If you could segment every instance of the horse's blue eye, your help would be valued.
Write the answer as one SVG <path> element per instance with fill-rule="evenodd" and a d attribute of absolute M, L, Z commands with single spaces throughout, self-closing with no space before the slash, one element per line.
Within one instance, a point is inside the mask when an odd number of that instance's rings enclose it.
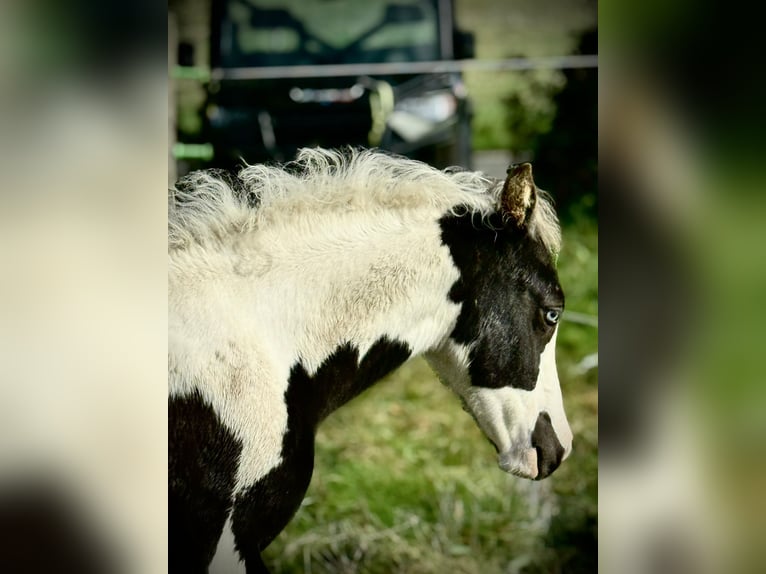
<path fill-rule="evenodd" d="M 558 323 L 560 316 L 560 312 L 557 310 L 551 309 L 546 312 L 545 317 L 546 322 L 550 325 L 554 325 Z"/>

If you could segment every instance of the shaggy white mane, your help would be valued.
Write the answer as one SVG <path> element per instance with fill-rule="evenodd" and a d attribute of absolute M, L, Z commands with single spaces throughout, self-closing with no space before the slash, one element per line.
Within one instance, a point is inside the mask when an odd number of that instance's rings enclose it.
<path fill-rule="evenodd" d="M 452 168 L 441 171 L 421 162 L 372 150 L 350 149 L 339 151 L 316 148 L 299 150 L 296 160 L 283 166 L 255 165 L 245 167 L 238 175 L 243 190 L 233 189 L 225 180 L 211 172 L 194 172 L 180 180 L 170 192 L 168 217 L 170 250 L 183 249 L 191 245 L 219 241 L 233 233 L 246 233 L 281 219 L 303 213 L 316 213 L 329 210 L 370 211 L 432 207 L 447 213 L 466 209 L 485 217 L 497 211 L 503 181 L 488 177 L 478 172 L 462 171 Z M 553 253 L 558 253 L 560 245 L 560 232 L 556 216 L 547 194 L 538 191 L 538 201 L 528 223 L 529 231 Z"/>

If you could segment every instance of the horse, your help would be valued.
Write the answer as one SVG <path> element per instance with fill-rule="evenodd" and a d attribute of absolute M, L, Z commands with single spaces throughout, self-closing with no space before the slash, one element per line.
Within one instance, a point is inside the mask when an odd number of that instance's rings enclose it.
<path fill-rule="evenodd" d="M 535 186 L 530 163 L 510 167 L 505 181 L 455 167 L 441 171 L 420 162 L 374 150 L 356 149 L 301 149 L 294 160 L 284 165 L 249 165 L 236 174 L 219 170 L 193 172 L 180 180 L 169 193 L 169 563 L 171 572 L 207 572 L 225 525 L 232 531 L 239 557 L 248 573 L 268 572 L 260 554 L 296 514 L 312 478 L 316 430 L 326 417 L 412 357 L 423 355 L 496 449 L 498 466 L 505 472 L 535 481 L 549 476 L 571 452 L 572 435 L 564 410 L 555 361 L 555 341 L 565 299 L 555 269 L 562 236 L 551 198 Z"/>

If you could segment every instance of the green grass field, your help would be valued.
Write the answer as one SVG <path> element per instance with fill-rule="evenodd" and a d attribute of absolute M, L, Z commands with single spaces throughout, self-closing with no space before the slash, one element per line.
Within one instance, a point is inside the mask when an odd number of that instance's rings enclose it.
<path fill-rule="evenodd" d="M 263 555 L 274 573 L 494 573 L 596 572 L 597 482 L 597 370 L 581 371 L 577 366 L 584 357 L 597 351 L 597 327 L 566 321 L 560 326 L 557 358 L 565 403 L 575 438 L 573 454 L 552 477 L 540 482 L 527 481 L 504 474 L 497 466 L 494 450 L 450 391 L 437 380 L 423 360 L 415 359 L 331 416 L 319 431 L 314 478 L 301 508 L 289 526 Z M 559 272 L 567 297 L 567 310 L 597 316 L 597 225 L 592 220 L 575 221 L 564 228 L 564 245 L 559 260 Z"/>

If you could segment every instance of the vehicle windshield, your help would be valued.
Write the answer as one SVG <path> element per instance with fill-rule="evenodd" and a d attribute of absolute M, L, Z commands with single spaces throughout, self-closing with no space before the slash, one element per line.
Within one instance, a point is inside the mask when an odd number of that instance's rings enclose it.
<path fill-rule="evenodd" d="M 220 47 L 221 65 L 225 67 L 303 65 L 355 63 L 422 61 L 439 59 L 438 17 L 435 0 L 280 0 L 230 0 L 223 12 Z"/>

